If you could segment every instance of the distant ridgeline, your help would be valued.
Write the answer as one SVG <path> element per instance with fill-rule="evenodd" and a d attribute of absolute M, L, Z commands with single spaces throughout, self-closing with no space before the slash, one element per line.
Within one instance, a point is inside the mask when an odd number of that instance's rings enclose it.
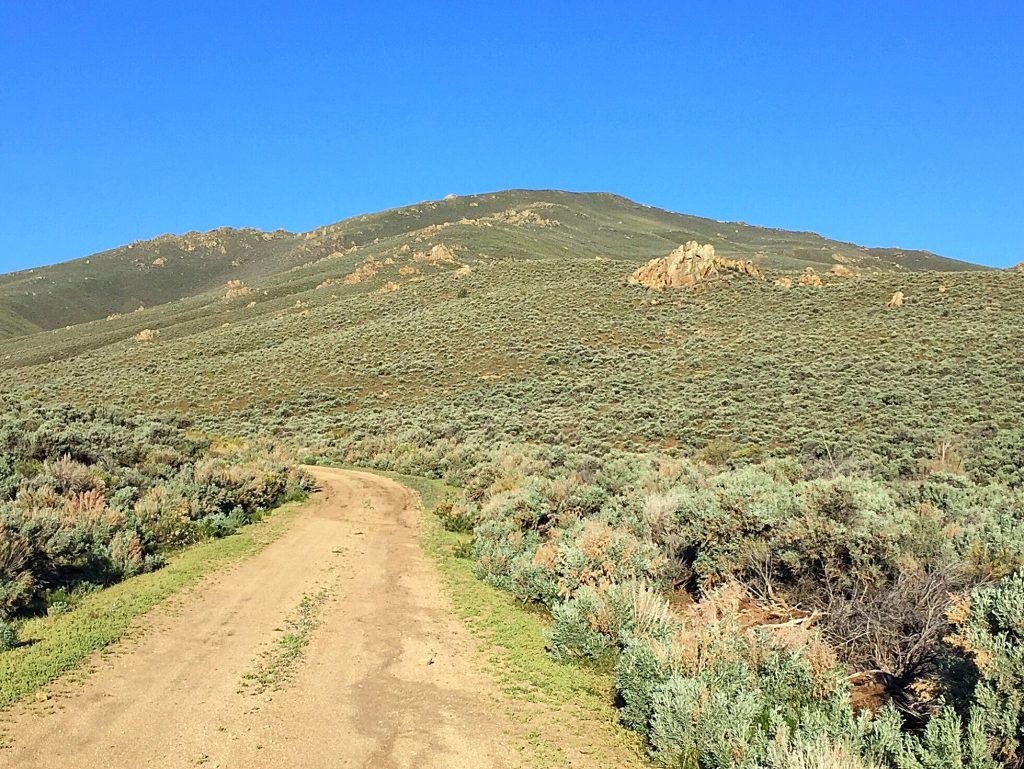
<path fill-rule="evenodd" d="M 964 270 L 981 268 L 923 251 L 867 248 L 829 240 L 818 235 L 711 220 L 645 207 L 618 196 L 550 191 L 508 191 L 495 194 L 458 197 L 357 217 L 301 234 L 225 228 L 140 241 L 82 259 L 0 277 L 0 339 L 95 320 L 223 289 L 229 281 L 251 282 L 267 279 L 322 260 L 359 261 L 365 256 L 381 256 L 405 245 L 414 250 L 435 227 L 448 247 L 469 257 L 485 254 L 491 257 L 569 255 L 576 257 L 612 256 L 639 262 L 662 256 L 689 239 L 713 245 L 720 257 L 753 260 L 760 268 L 799 272 L 809 266 L 823 272 L 840 263 L 861 270 Z"/>

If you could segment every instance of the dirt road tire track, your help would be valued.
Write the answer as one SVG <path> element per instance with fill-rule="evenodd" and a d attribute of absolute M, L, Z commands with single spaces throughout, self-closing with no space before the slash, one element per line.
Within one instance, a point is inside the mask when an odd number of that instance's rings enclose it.
<path fill-rule="evenodd" d="M 468 630 L 452 616 L 435 572 L 418 544 L 418 512 L 413 495 L 404 486 L 371 474 L 310 467 L 323 489 L 283 536 L 253 558 L 210 577 L 173 607 L 158 608 L 144 621 L 148 628 L 120 654 L 98 659 L 96 672 L 82 684 L 71 684 L 49 701 L 19 706 L 2 717 L 8 746 L 0 751 L 0 765 L 28 769 L 112 767 L 220 767 L 224 769 L 271 767 L 452 767 L 517 767 L 509 722 L 498 704 L 492 682 L 478 671 Z M 290 681 L 279 690 L 253 695 L 242 688 L 243 677 L 254 670 L 304 596 L 325 588 L 328 595 L 316 628 Z"/>

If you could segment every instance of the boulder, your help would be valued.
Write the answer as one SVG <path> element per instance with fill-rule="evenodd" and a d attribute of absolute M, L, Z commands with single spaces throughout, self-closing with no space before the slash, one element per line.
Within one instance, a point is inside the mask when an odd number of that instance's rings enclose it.
<path fill-rule="evenodd" d="M 750 260 L 736 260 L 720 257 L 716 259 L 718 267 L 751 277 L 763 280 L 763 276 L 757 266 Z"/>
<path fill-rule="evenodd" d="M 831 275 L 841 277 L 855 277 L 857 273 L 845 266 L 840 264 L 834 264 L 828 272 Z"/>
<path fill-rule="evenodd" d="M 414 253 L 412 257 L 414 261 L 433 265 L 437 265 L 445 263 L 455 263 L 455 256 L 454 251 L 442 242 L 433 246 L 426 252 L 418 251 Z"/>
<path fill-rule="evenodd" d="M 902 291 L 896 291 L 885 306 L 889 309 L 895 309 L 903 306 L 906 298 Z"/>
<path fill-rule="evenodd" d="M 814 268 L 809 266 L 800 277 L 798 282 L 800 286 L 818 287 L 822 286 L 823 282 L 821 278 L 817 273 Z"/>
<path fill-rule="evenodd" d="M 252 293 L 252 289 L 246 285 L 242 280 L 233 279 L 228 281 L 223 298 L 224 301 L 230 301 L 237 298 L 246 296 Z"/>

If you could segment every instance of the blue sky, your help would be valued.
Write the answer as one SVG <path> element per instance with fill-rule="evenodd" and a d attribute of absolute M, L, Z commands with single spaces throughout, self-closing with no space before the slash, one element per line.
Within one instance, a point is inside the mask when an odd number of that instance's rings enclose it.
<path fill-rule="evenodd" d="M 303 230 L 361 213 L 443 196 L 519 186 L 610 191 L 675 211 L 820 233 L 865 244 L 926 248 L 942 254 L 1000 266 L 1024 260 L 1020 231 L 1024 210 L 1024 3 L 875 2 L 465 3 L 175 3 L 0 1 L 0 268 L 8 270 L 69 259 L 156 234 L 228 225 Z"/>

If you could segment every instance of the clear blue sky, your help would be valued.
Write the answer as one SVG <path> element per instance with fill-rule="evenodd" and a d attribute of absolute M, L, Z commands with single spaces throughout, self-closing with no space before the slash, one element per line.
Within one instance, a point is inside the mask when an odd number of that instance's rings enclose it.
<path fill-rule="evenodd" d="M 870 245 L 916 247 L 996 266 L 1024 261 L 1024 2 L 849 2 L 485 3 L 373 3 L 67 2 L 0 0 L 0 268 L 7 270 L 68 259 L 157 234 L 228 225 L 304 230 L 356 214 L 443 196 L 519 186 L 610 191 L 671 210 L 826 234 Z"/>

